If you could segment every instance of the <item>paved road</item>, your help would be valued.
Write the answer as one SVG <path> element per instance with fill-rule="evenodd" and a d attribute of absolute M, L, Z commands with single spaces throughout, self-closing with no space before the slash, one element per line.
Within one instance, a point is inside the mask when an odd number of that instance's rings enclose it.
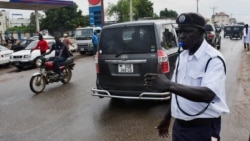
<path fill-rule="evenodd" d="M 0 124 L 0 141 L 56 141 L 142 141 L 162 141 L 166 140 L 158 137 L 154 127 L 160 121 L 164 114 L 168 103 L 159 103 L 144 101 L 124 101 L 120 103 L 113 101 L 107 98 L 101 99 L 90 95 L 90 88 L 95 87 L 95 68 L 93 56 L 81 56 L 77 55 L 76 66 L 74 70 L 72 80 L 69 85 L 63 85 L 59 83 L 50 84 L 46 87 L 44 93 L 37 95 L 33 94 L 30 90 L 28 84 L 31 74 L 37 71 L 35 69 L 20 71 L 12 67 L 7 68 L 0 68 Z M 231 112 L 229 115 L 223 116 L 222 131 L 221 136 L 223 141 L 247 141 L 250 131 L 250 117 L 249 113 L 250 109 L 250 89 L 249 87 L 250 77 L 249 73 L 250 69 L 250 55 L 243 49 L 241 41 L 223 39 L 221 50 L 225 57 L 228 70 L 227 71 L 228 75 L 226 85 L 227 99 Z"/>
<path fill-rule="evenodd" d="M 240 58 L 241 62 L 240 64 L 240 68 L 236 74 L 237 76 L 235 80 L 231 82 L 228 82 L 228 84 L 232 84 L 227 86 L 227 93 L 231 95 L 229 96 L 228 97 L 228 101 L 230 108 L 230 114 L 226 116 L 225 115 L 223 119 L 222 133 L 223 141 L 250 141 L 250 86 L 250 52 L 246 50 L 243 49 L 243 45 L 240 41 L 240 45 L 234 46 L 228 46 L 232 49 L 230 50 L 237 52 L 237 54 L 239 53 L 239 55 L 233 55 L 228 61 L 238 60 L 236 58 Z M 230 67 L 229 74 L 233 71 L 234 67 Z M 233 85 L 235 81 L 239 84 L 237 85 Z M 236 61 L 234 65 L 238 65 Z"/>

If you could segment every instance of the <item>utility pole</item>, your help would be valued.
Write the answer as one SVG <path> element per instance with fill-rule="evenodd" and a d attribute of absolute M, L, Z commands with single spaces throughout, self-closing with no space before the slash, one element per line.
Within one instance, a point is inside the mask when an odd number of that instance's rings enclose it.
<path fill-rule="evenodd" d="M 130 0 L 130 20 L 131 22 L 133 18 L 132 5 L 132 0 Z"/>
<path fill-rule="evenodd" d="M 214 24 L 216 22 L 215 19 L 215 11 L 216 7 L 212 7 L 209 9 L 212 9 L 213 13 L 212 14 L 212 18 L 211 20 Z"/>
<path fill-rule="evenodd" d="M 213 12 L 213 15 L 215 15 L 215 9 L 217 9 L 217 7 L 213 7 L 211 8 Z"/>
<path fill-rule="evenodd" d="M 197 0 L 197 13 L 199 13 L 198 10 L 198 4 L 199 0 Z"/>

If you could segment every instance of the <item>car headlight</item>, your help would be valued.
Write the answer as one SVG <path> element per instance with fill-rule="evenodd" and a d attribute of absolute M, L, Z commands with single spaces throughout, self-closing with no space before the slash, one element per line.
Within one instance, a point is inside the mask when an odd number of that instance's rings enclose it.
<path fill-rule="evenodd" d="M 24 55 L 24 58 L 30 58 L 30 55 Z"/>
<path fill-rule="evenodd" d="M 41 59 L 37 59 L 35 63 L 37 67 L 40 67 L 42 64 L 42 60 Z"/>

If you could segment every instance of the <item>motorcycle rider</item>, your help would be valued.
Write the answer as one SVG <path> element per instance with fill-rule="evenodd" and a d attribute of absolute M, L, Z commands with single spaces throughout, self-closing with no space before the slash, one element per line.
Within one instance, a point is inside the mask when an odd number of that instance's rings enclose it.
<path fill-rule="evenodd" d="M 54 61 L 55 68 L 55 72 L 59 75 L 58 76 L 57 78 L 59 79 L 63 79 L 63 75 L 62 77 L 61 74 L 60 65 L 64 62 L 65 62 L 68 57 L 70 57 L 67 47 L 61 42 L 59 36 L 56 36 L 55 38 L 55 42 L 52 46 L 52 47 L 49 52 L 46 53 L 46 55 L 51 53 L 54 49 L 55 51 L 55 57 L 51 58 L 53 59 L 48 59 Z"/>

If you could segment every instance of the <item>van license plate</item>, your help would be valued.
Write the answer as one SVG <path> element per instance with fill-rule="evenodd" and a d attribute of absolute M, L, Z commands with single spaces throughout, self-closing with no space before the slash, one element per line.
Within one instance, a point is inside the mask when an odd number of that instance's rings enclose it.
<path fill-rule="evenodd" d="M 118 72 L 121 73 L 133 73 L 134 72 L 133 69 L 133 64 L 118 64 Z"/>

